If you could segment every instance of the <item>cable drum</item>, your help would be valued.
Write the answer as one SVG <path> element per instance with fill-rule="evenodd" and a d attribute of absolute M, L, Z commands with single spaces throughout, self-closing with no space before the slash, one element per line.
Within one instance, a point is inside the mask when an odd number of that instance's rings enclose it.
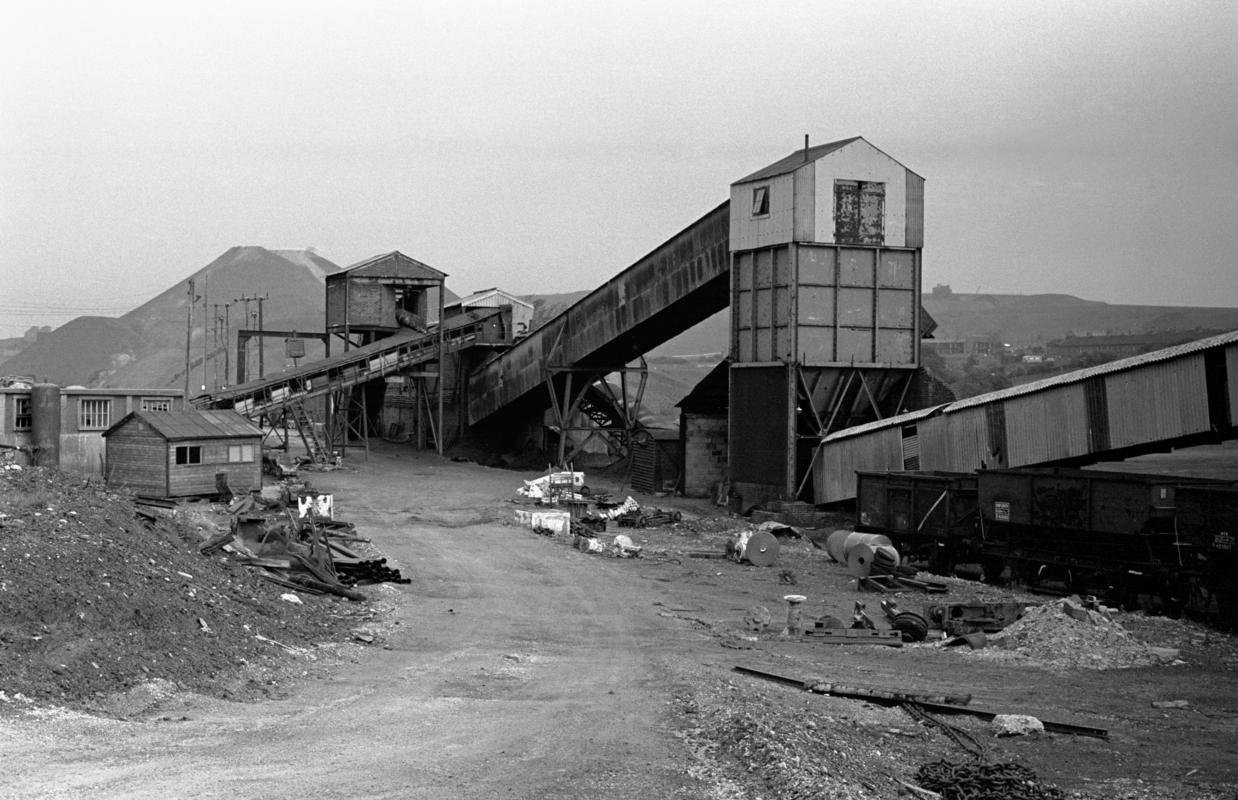
<path fill-rule="evenodd" d="M 874 564 L 879 564 L 883 574 L 890 574 L 897 568 L 899 561 L 899 555 L 896 549 L 889 545 L 873 545 L 866 543 L 857 543 L 847 554 L 847 562 L 848 569 L 852 576 L 858 578 L 866 578 L 873 574 Z"/>

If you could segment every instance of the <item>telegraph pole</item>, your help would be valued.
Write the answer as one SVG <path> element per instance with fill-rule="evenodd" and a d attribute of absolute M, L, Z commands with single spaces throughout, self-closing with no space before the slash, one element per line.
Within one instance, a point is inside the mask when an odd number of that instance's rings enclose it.
<path fill-rule="evenodd" d="M 242 296 L 232 302 L 245 302 L 245 316 L 247 324 L 253 325 L 254 322 L 259 333 L 258 366 L 258 378 L 264 377 L 264 339 L 261 335 L 263 328 L 263 303 L 270 295 L 256 296 Z M 251 323 L 249 304 L 252 300 L 257 302 L 257 311 L 256 318 Z M 248 345 L 245 354 L 247 368 L 248 366 Z"/>
<path fill-rule="evenodd" d="M 237 355 L 238 361 L 237 367 L 238 373 L 238 378 L 242 370 L 248 375 L 248 340 L 247 338 L 244 353 L 238 349 Z M 242 295 L 240 298 L 234 298 L 233 304 L 244 302 L 245 306 L 242 327 L 250 327 L 249 314 L 249 303 L 253 298 Z M 240 364 L 242 359 L 244 359 L 244 365 Z"/>
<path fill-rule="evenodd" d="M 204 274 L 203 281 L 204 285 L 203 302 L 204 307 L 203 318 L 204 331 L 202 349 L 201 389 L 204 393 L 206 391 L 207 373 L 208 336 L 207 335 L 206 324 L 209 294 L 208 275 Z"/>
<path fill-rule="evenodd" d="M 228 387 L 230 379 L 230 357 L 229 342 L 230 330 L 229 313 L 230 303 L 224 303 L 224 329 L 223 333 L 224 339 L 225 363 L 223 389 Z"/>
<path fill-rule="evenodd" d="M 191 352 L 192 317 L 193 306 L 196 301 L 195 290 L 195 281 L 191 278 L 188 282 L 187 324 L 185 350 L 184 402 L 188 402 L 190 394 L 190 374 Z"/>
<path fill-rule="evenodd" d="M 258 323 L 257 328 L 259 332 L 259 344 L 258 359 L 259 379 L 264 378 L 264 361 L 265 339 L 262 335 L 263 329 L 263 302 L 268 298 L 268 294 L 257 298 L 258 308 Z"/>

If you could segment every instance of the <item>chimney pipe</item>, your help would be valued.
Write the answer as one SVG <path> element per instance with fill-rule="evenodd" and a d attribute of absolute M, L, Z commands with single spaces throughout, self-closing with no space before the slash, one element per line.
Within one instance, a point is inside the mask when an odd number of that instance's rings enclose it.
<path fill-rule="evenodd" d="M 806 164 L 809 159 L 808 153 L 809 149 L 809 134 L 806 133 L 804 136 L 804 149 L 803 160 Z"/>

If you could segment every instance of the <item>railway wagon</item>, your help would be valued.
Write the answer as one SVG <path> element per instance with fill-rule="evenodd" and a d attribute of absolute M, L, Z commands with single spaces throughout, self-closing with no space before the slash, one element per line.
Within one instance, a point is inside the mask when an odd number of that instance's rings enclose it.
<path fill-rule="evenodd" d="M 905 555 L 926 559 L 933 570 L 948 574 L 957 563 L 980 561 L 986 580 L 1104 596 L 1127 606 L 1185 608 L 1232 617 L 1238 606 L 1234 534 L 1238 533 L 1238 488 L 1231 482 L 1189 477 L 1059 468 L 986 469 L 975 473 L 937 472 L 857 472 L 857 530 L 888 534 Z"/>
<path fill-rule="evenodd" d="M 1190 606 L 1218 611 L 1231 622 L 1238 620 L 1238 552 L 1235 547 L 1235 540 L 1238 536 L 1238 486 L 1195 485 L 1180 487 L 1177 494 L 1178 510 L 1176 521 L 1181 543 L 1182 581 L 1190 595 Z"/>
<path fill-rule="evenodd" d="M 956 562 L 974 560 L 977 540 L 977 475 L 972 473 L 926 471 L 896 472 L 860 472 L 856 473 L 857 491 L 857 531 L 887 534 L 903 556 L 926 561 L 934 571 L 948 573 Z"/>
<path fill-rule="evenodd" d="M 1014 582 L 1029 585 L 1056 584 L 1075 592 L 1100 594 L 1127 605 L 1144 605 L 1153 597 L 1178 608 L 1191 602 L 1189 586 L 1204 576 L 1185 560 L 1184 550 L 1191 548 L 1178 524 L 1183 491 L 1196 487 L 1227 488 L 1227 482 L 1189 477 L 1052 468 L 1025 468 L 1004 470 L 986 470 L 978 473 L 978 492 L 983 560 L 986 577 L 1008 574 Z"/>

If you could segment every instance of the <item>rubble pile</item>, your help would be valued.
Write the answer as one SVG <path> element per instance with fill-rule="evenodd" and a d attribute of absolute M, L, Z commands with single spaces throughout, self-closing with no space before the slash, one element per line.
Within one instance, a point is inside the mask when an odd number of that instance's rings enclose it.
<path fill-rule="evenodd" d="M 988 648 L 970 653 L 971 657 L 1026 662 L 1053 669 L 1114 669 L 1149 666 L 1172 663 L 1177 659 L 1178 650 L 1155 647 L 1140 640 L 1117 621 L 1118 612 L 1105 608 L 1085 608 L 1077 598 L 1064 598 L 1043 605 L 1029 607 L 1022 617 L 999 633 L 988 637 Z"/>
<path fill-rule="evenodd" d="M 894 797 L 900 789 L 898 779 L 911 780 L 911 764 L 925 756 L 940 758 L 952 753 L 949 741 L 932 735 L 900 709 L 832 698 L 816 698 L 804 704 L 776 702 L 782 688 L 769 689 L 726 681 L 713 686 L 706 684 L 690 696 L 677 698 L 689 727 L 684 731 L 685 742 L 699 761 L 714 765 L 722 774 L 709 776 L 716 784 L 721 776 L 737 788 L 732 796 L 805 799 L 873 800 Z"/>
<path fill-rule="evenodd" d="M 183 514 L 139 516 L 131 496 L 108 490 L 97 482 L 42 468 L 0 469 L 0 691 L 108 714 L 112 697 L 159 679 L 181 690 L 239 699 L 273 692 L 289 647 L 308 654 L 317 642 L 346 640 L 350 629 L 373 612 L 329 597 L 307 597 L 301 605 L 279 599 L 284 590 L 218 556 L 203 556 L 197 551 L 204 535 Z"/>

